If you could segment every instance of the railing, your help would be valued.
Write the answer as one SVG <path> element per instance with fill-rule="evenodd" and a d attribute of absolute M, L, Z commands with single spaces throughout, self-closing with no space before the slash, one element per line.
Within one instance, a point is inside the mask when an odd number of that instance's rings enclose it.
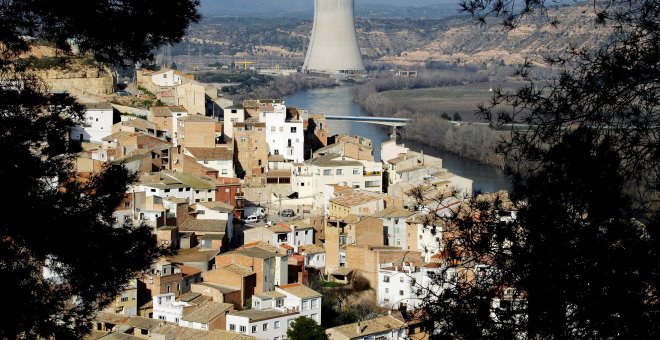
<path fill-rule="evenodd" d="M 375 176 L 379 175 L 378 176 L 382 175 L 382 172 L 378 171 L 368 172 L 370 171 L 364 171 L 363 174 L 363 176 Z"/>

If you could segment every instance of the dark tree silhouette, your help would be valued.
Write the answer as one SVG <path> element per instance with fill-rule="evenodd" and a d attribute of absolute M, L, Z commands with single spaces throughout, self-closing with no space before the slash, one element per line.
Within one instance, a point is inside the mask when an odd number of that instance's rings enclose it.
<path fill-rule="evenodd" d="M 36 43 L 48 43 L 62 49 L 64 57 L 74 44 L 80 52 L 93 56 L 98 62 L 131 63 L 142 60 L 153 60 L 152 50 L 160 45 L 179 41 L 190 23 L 198 20 L 198 0 L 165 0 L 157 3 L 137 0 L 63 2 L 28 0 L 1 0 L 0 5 L 0 143 L 3 147 L 3 160 L 0 165 L 0 175 L 13 190 L 1 198 L 4 216 L 0 225 L 0 287 L 3 291 L 0 304 L 11 307 L 11 312 L 4 315 L 0 331 L 0 338 L 80 338 L 90 330 L 90 321 L 94 314 L 113 300 L 130 279 L 148 268 L 153 261 L 169 252 L 158 247 L 148 227 L 128 224 L 116 225 L 111 213 L 123 202 L 127 188 L 136 178 L 122 166 L 107 166 L 99 173 L 87 178 L 77 178 L 73 162 L 75 156 L 68 141 L 68 133 L 73 124 L 81 123 L 85 109 L 67 94 L 51 94 L 39 79 L 32 76 L 18 57 Z"/>
<path fill-rule="evenodd" d="M 425 304 L 429 317 L 434 320 L 437 334 L 460 338 L 632 338 L 651 339 L 660 337 L 658 288 L 660 276 L 658 201 L 660 148 L 657 135 L 660 119 L 658 100 L 660 72 L 660 3 L 656 0 L 594 2 L 595 22 L 612 28 L 613 36 L 595 51 L 569 48 L 565 57 L 547 59 L 551 66 L 558 70 L 557 76 L 544 79 L 534 78 L 531 65 L 523 65 L 518 74 L 529 84 L 514 92 L 496 91 L 491 105 L 481 107 L 481 114 L 494 124 L 520 123 L 529 125 L 529 129 L 512 133 L 511 139 L 500 144 L 499 152 L 505 156 L 514 180 L 510 203 L 500 195 L 470 200 L 448 217 L 429 216 L 429 225 L 435 225 L 440 218 L 444 223 L 443 231 L 445 267 L 460 270 L 459 281 L 449 281 L 443 274 L 435 277 L 436 288 L 426 290 Z M 503 15 L 504 26 L 513 27 L 526 15 L 544 13 L 545 1 L 526 1 L 518 8 L 509 0 L 465 0 L 461 6 L 481 22 L 491 15 Z M 499 109 L 506 103 L 514 110 Z M 517 212 L 514 219 L 507 213 L 512 210 Z M 551 19 L 550 24 L 562 24 Z"/>
<path fill-rule="evenodd" d="M 287 331 L 287 338 L 294 340 L 327 340 L 328 338 L 323 328 L 313 320 L 307 317 L 297 317 L 291 325 Z"/>

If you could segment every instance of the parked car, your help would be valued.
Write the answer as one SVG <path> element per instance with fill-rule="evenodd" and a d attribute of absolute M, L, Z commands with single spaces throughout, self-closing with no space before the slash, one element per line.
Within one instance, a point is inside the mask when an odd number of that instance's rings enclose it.
<path fill-rule="evenodd" d="M 283 209 L 280 215 L 283 217 L 292 217 L 296 215 L 292 209 Z"/>
<path fill-rule="evenodd" d="M 115 93 L 120 96 L 128 96 L 132 95 L 131 93 L 125 90 L 117 90 Z"/>
<path fill-rule="evenodd" d="M 247 217 L 246 216 L 245 223 L 255 223 L 259 221 L 260 219 L 260 217 L 255 215 L 251 215 Z"/>

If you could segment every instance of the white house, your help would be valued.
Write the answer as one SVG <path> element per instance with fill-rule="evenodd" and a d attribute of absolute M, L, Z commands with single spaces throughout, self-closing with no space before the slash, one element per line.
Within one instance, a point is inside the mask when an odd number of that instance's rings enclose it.
<path fill-rule="evenodd" d="M 208 219 L 219 220 L 223 220 L 227 221 L 226 230 L 227 235 L 229 240 L 231 240 L 233 236 L 233 207 L 229 205 L 219 201 L 214 201 L 210 202 L 200 202 L 196 204 L 196 216 L 198 220 L 204 220 Z"/>
<path fill-rule="evenodd" d="M 328 192 L 327 185 L 337 185 L 363 189 L 367 191 L 377 192 L 381 192 L 382 188 L 382 164 L 378 162 L 363 160 L 358 160 L 336 154 L 326 154 L 328 155 L 319 156 L 307 162 L 293 165 L 291 179 L 292 191 L 297 192 L 299 197 L 307 197 L 324 199 L 324 201 L 329 200 L 329 196 L 323 194 Z"/>
<path fill-rule="evenodd" d="M 183 199 L 187 200 L 189 202 L 193 202 L 193 192 L 191 186 L 187 186 L 181 183 L 153 182 L 138 182 L 134 189 L 135 192 L 145 192 L 147 197 L 152 196 L 167 197 L 171 197 Z"/>
<path fill-rule="evenodd" d="M 298 248 L 299 252 L 304 258 L 304 263 L 305 267 L 310 267 L 319 269 L 325 267 L 325 263 L 326 251 L 322 246 L 318 246 L 313 244 L 307 244 L 305 245 L 300 245 Z"/>
<path fill-rule="evenodd" d="M 192 147 L 184 147 L 184 154 L 192 157 L 196 159 L 197 163 L 218 171 L 219 176 L 224 177 L 235 177 L 233 158 L 233 151 L 226 148 L 216 147 L 212 148 Z"/>
<path fill-rule="evenodd" d="M 72 128 L 70 132 L 70 139 L 72 140 L 84 142 L 96 142 L 103 143 L 102 139 L 112 134 L 112 127 L 115 122 L 113 108 L 110 103 L 91 103 L 85 104 L 86 110 L 83 119 L 84 120 L 83 125 L 77 125 Z"/>
<path fill-rule="evenodd" d="M 155 85 L 162 86 L 172 86 L 179 85 L 183 83 L 185 78 L 182 72 L 177 70 L 169 69 L 164 69 L 166 70 L 157 71 L 150 74 L 151 80 Z"/>
<path fill-rule="evenodd" d="M 223 128 L 223 134 L 229 138 L 233 138 L 233 125 L 238 122 L 243 123 L 245 120 L 245 111 L 242 105 L 232 105 L 234 106 L 227 107 L 223 109 L 224 113 L 224 119 L 222 124 Z"/>
<path fill-rule="evenodd" d="M 252 309 L 229 313 L 227 317 L 227 330 L 269 340 L 279 340 L 286 339 L 286 331 L 294 320 L 301 316 L 308 317 L 320 324 L 321 320 L 321 294 L 301 284 L 291 284 L 277 287 L 272 291 L 252 296 Z"/>
<path fill-rule="evenodd" d="M 416 249 L 412 249 L 420 252 L 421 255 L 424 262 L 428 263 L 432 262 L 432 256 L 438 254 L 442 251 L 442 244 L 443 224 L 441 220 L 437 221 L 434 227 L 425 225 L 424 216 L 423 214 L 411 216 L 407 221 L 409 232 L 412 233 L 415 231 L 415 237 Z"/>
<path fill-rule="evenodd" d="M 432 280 L 429 272 L 437 273 L 441 272 L 441 268 L 435 264 L 420 267 L 412 263 L 400 261 L 396 263 L 387 263 L 381 264 L 378 274 L 377 297 L 377 301 L 380 306 L 388 308 L 397 309 L 404 307 L 411 309 L 419 307 L 422 301 L 421 298 L 427 296 L 426 289 L 435 289 L 432 285 Z M 448 269 L 447 275 L 451 276 L 452 272 Z"/>
<path fill-rule="evenodd" d="M 405 250 L 407 249 L 408 240 L 407 239 L 408 233 L 406 220 L 417 213 L 417 212 L 393 206 L 391 206 L 372 215 L 372 217 L 378 218 L 383 222 L 383 226 L 386 237 L 386 245 L 401 247 Z"/>
<path fill-rule="evenodd" d="M 184 312 L 184 307 L 188 307 L 192 304 L 182 301 L 177 301 L 174 293 L 166 293 L 153 296 L 153 318 L 178 324 Z"/>
<path fill-rule="evenodd" d="M 264 107 L 260 108 L 259 115 L 259 121 L 266 124 L 266 137 L 269 154 L 274 155 L 282 155 L 286 160 L 294 162 L 302 162 L 304 159 L 304 141 L 303 120 L 299 111 L 294 108 L 287 109 L 283 103 L 272 103 L 272 111 Z"/>
<path fill-rule="evenodd" d="M 221 329 L 224 325 L 218 325 L 218 321 L 222 321 L 224 316 L 234 308 L 232 304 L 210 301 L 209 297 L 203 296 L 199 293 L 190 292 L 181 295 L 177 300 L 174 293 L 166 293 L 153 296 L 153 319 L 158 319 L 173 323 L 184 327 L 203 330 Z"/>

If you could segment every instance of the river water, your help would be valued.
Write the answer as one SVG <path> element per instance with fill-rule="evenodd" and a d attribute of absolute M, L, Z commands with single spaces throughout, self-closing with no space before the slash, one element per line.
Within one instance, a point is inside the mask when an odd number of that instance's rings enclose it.
<path fill-rule="evenodd" d="M 398 143 L 402 143 L 414 151 L 419 151 L 423 150 L 424 154 L 430 155 L 443 159 L 443 167 L 456 174 L 473 180 L 473 191 L 490 192 L 500 190 L 510 190 L 511 186 L 510 179 L 501 169 L 483 164 L 472 160 L 463 158 L 451 153 L 412 141 L 404 140 L 399 140 Z M 298 92 L 285 97 L 285 105 L 301 108 L 305 108 L 312 114 L 363 116 L 368 116 L 352 98 L 352 86 L 340 86 L 331 88 L 312 89 Z M 390 129 L 376 124 L 339 121 L 329 121 L 328 123 L 331 134 L 340 134 L 359 135 L 371 139 L 374 146 L 374 156 L 376 160 L 380 160 L 380 143 L 389 140 Z"/>

